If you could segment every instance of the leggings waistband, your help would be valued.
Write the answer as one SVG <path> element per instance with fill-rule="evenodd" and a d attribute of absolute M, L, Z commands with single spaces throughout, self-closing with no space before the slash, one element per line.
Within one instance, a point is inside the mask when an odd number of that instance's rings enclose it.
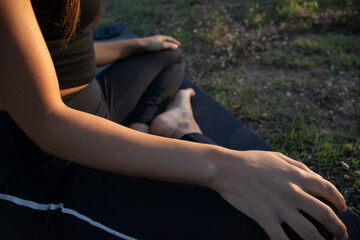
<path fill-rule="evenodd" d="M 93 114 L 96 114 L 98 110 L 101 103 L 102 96 L 102 92 L 100 86 L 97 81 L 97 80 L 94 79 L 88 86 L 78 92 L 69 95 L 62 98 L 63 102 L 69 107 L 72 108 L 85 112 Z"/>

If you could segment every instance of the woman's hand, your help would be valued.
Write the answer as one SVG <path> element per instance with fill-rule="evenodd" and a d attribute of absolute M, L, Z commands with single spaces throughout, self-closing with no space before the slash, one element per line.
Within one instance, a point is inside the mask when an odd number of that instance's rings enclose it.
<path fill-rule="evenodd" d="M 314 197 L 315 196 L 324 198 L 333 204 L 341 213 L 346 211 L 346 206 L 344 198 L 332 184 L 310 170 L 303 164 L 276 152 L 250 151 L 231 153 L 239 156 L 239 153 L 244 161 L 231 157 L 224 159 L 215 178 L 210 187 L 217 191 L 231 204 L 239 210 L 260 224 L 270 237 L 273 240 L 288 239 L 280 224 L 284 221 L 304 239 L 323 239 L 312 223 L 299 213 L 300 209 L 314 218 L 330 231 L 334 236 L 340 239 L 346 239 L 346 228 L 331 208 Z"/>
<path fill-rule="evenodd" d="M 181 46 L 180 42 L 169 36 L 158 35 L 154 36 L 141 38 L 129 39 L 115 41 L 99 42 L 95 42 L 94 46 L 96 65 L 100 66 L 111 63 L 117 60 L 126 58 L 132 55 L 146 51 L 159 51 L 167 49 L 176 49 Z"/>
<path fill-rule="evenodd" d="M 176 49 L 181 46 L 180 42 L 173 38 L 173 37 L 161 35 L 155 35 L 157 36 L 153 36 L 141 38 L 141 41 L 143 41 L 143 44 L 146 50 L 149 51 L 158 51 L 166 49 Z"/>

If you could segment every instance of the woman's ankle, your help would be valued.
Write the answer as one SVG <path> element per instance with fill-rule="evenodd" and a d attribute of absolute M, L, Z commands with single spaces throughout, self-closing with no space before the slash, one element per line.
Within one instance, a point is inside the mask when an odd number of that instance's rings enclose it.
<path fill-rule="evenodd" d="M 192 107 L 191 108 L 190 98 L 195 95 L 194 89 L 187 89 L 185 90 L 180 90 L 176 95 L 173 100 L 169 105 L 166 111 L 155 118 L 151 124 L 150 129 L 150 133 L 161 136 L 175 138 L 179 139 L 184 135 L 190 133 L 201 133 L 201 131 L 193 116 Z"/>

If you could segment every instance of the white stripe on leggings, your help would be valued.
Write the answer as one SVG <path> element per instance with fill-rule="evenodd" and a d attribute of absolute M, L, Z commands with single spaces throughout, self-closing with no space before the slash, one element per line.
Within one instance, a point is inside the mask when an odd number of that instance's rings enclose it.
<path fill-rule="evenodd" d="M 0 194 L 0 199 L 9 201 L 15 204 L 22 206 L 31 208 L 31 209 L 44 211 L 61 209 L 62 212 L 76 217 L 92 225 L 101 229 L 118 237 L 120 237 L 126 240 L 136 240 L 136 239 L 125 235 L 114 230 L 100 223 L 93 220 L 86 216 L 79 213 L 74 210 L 67 208 L 65 208 L 63 203 L 56 204 L 50 203 L 52 204 L 40 204 L 32 201 L 26 200 L 13 196 L 5 194 Z"/>

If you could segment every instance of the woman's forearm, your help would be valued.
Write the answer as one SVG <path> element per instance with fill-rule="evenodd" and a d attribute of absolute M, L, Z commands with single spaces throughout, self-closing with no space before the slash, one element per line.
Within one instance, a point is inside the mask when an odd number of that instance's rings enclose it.
<path fill-rule="evenodd" d="M 107 42 L 94 43 L 95 56 L 96 64 L 99 66 L 103 65 L 108 64 L 119 59 L 125 58 L 131 55 L 146 51 L 159 51 L 167 49 L 176 49 L 181 46 L 180 42 L 173 38 L 169 36 L 159 35 L 154 36 L 123 40 Z"/>
<path fill-rule="evenodd" d="M 102 118 L 65 107 L 61 107 L 60 109 L 47 116 L 43 121 L 33 128 L 29 135 L 42 149 L 58 157 L 91 167 L 111 172 L 134 176 L 138 176 L 172 181 L 176 181 L 206 185 L 210 182 L 216 171 L 215 164 L 212 159 L 226 150 L 216 146 L 192 143 L 178 140 L 159 137 L 141 133 L 127 128 Z"/>
<path fill-rule="evenodd" d="M 140 38 L 135 39 L 131 39 L 115 41 L 107 42 L 95 42 L 94 44 L 95 56 L 96 64 L 99 66 L 105 65 L 115 61 L 119 59 L 122 59 L 134 54 L 139 53 L 145 51 L 144 41 Z"/>

